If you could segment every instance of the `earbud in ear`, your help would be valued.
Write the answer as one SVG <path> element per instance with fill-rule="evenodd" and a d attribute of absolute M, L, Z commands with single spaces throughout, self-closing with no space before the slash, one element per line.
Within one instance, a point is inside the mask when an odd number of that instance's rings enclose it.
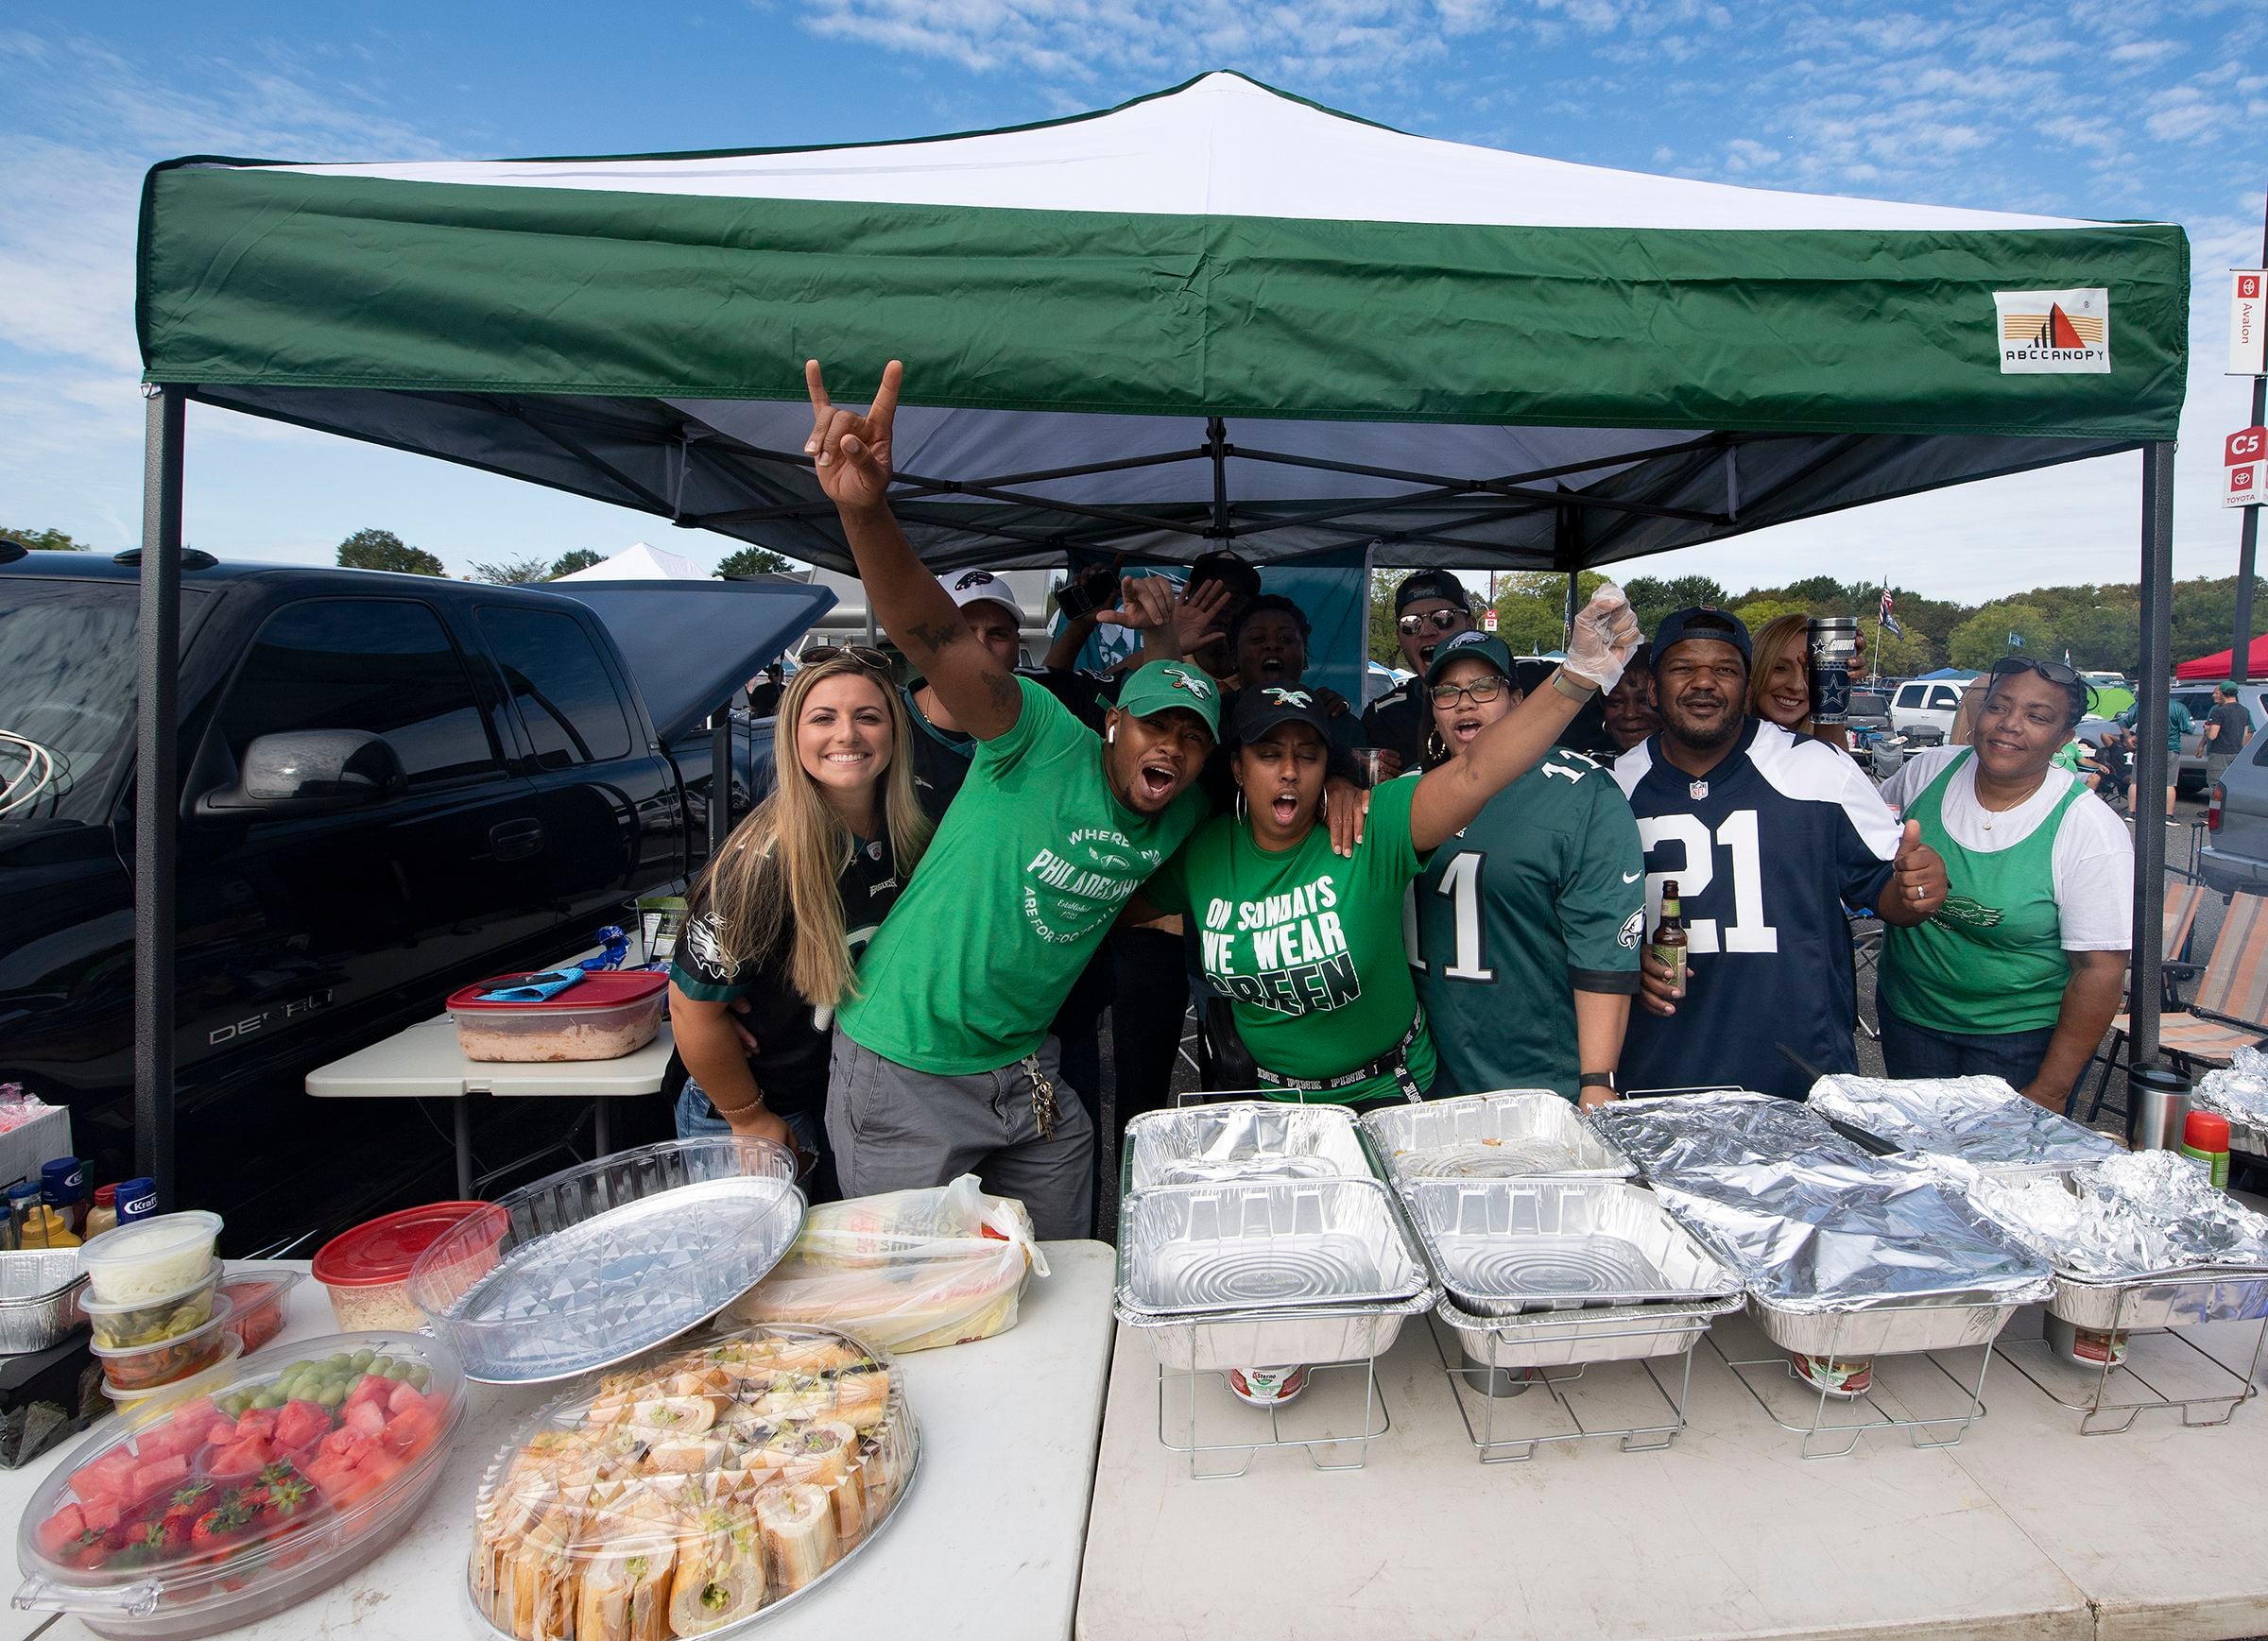
<path fill-rule="evenodd" d="M 1106 729 L 1106 744 L 1115 744 L 1115 725 L 1108 725 Z"/>

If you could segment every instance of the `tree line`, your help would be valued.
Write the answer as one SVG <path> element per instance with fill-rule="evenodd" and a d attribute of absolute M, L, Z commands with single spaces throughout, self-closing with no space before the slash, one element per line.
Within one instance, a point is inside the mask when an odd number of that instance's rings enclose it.
<path fill-rule="evenodd" d="M 368 527 L 350 534 L 336 547 L 335 561 L 339 567 L 447 577 L 446 566 L 437 555 L 404 542 L 395 532 Z M 536 584 L 555 580 L 602 562 L 606 556 L 589 548 L 571 550 L 551 560 L 534 556 L 472 564 L 466 579 L 498 585 Z M 791 564 L 784 556 L 769 550 L 748 545 L 724 556 L 713 574 L 720 579 L 785 572 Z M 94 548 L 58 529 L 14 530 L 0 528 L 0 539 L 13 540 L 31 550 L 87 552 Z"/>
<path fill-rule="evenodd" d="M 1703 604 L 1735 612 L 1752 630 L 1781 613 L 1857 616 L 1871 658 L 1883 674 L 1911 675 L 1949 665 L 1982 670 L 2013 648 L 2057 659 L 2067 654 L 2078 668 L 2134 674 L 2140 661 L 2139 588 L 2133 584 L 2071 585 L 2036 589 L 1973 605 L 1928 597 L 1893 582 L 1890 588 L 1898 634 L 1877 626 L 1882 586 L 1821 575 L 1736 593 L 1702 573 L 1662 578 L 1641 574 L 1620 582 L 1648 633 L 1670 610 Z M 1498 633 L 1517 654 L 1548 654 L 1563 644 L 1567 605 L 1566 576 L 1548 572 L 1499 573 L 1497 583 Z M 2235 626 L 2236 577 L 2180 580 L 2173 586 L 2173 653 L 2177 659 L 2229 648 Z M 1391 570 L 1373 573 L 1370 657 L 1390 666 L 1400 666 L 1391 590 L 1407 571 Z M 1586 600 L 1606 575 L 1587 571 L 1578 574 L 1577 601 Z"/>

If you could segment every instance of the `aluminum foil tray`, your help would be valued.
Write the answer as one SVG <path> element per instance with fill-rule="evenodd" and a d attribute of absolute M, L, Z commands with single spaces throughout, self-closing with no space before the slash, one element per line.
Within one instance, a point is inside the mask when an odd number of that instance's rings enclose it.
<path fill-rule="evenodd" d="M 1987 1171 L 2053 1171 L 2097 1163 L 2122 1150 L 2113 1140 L 2024 1098 L 2005 1081 L 1992 1077 L 1897 1080 L 1834 1075 L 1818 1079 L 1808 1097 L 1811 1110 L 1880 1139 L 1899 1151 L 1955 1156 Z"/>
<path fill-rule="evenodd" d="M 0 1354 L 25 1354 L 43 1350 L 63 1341 L 82 1321 L 77 1302 L 85 1280 L 76 1247 L 57 1249 L 0 1250 Z"/>
<path fill-rule="evenodd" d="M 1638 1171 L 1628 1158 L 1597 1134 L 1572 1103 L 1552 1090 L 1507 1090 L 1383 1108 L 1361 1119 L 1365 1138 L 1389 1176 L 1401 1185 L 1433 1178 L 1489 1179 L 1543 1176 L 1629 1178 Z"/>
<path fill-rule="evenodd" d="M 1264 1101 L 1242 1101 L 1157 1111 L 1135 1117 L 1126 1126 L 1122 1188 L 1125 1193 L 1159 1188 L 1266 1179 L 1307 1180 L 1373 1177 L 1350 1113 L 1341 1108 Z"/>
<path fill-rule="evenodd" d="M 1623 1152 L 1650 1182 L 1767 1157 L 1789 1162 L 1844 1163 L 1864 1161 L 1868 1154 L 1800 1103 L 1744 1091 L 1714 1091 L 1665 1097 L 1628 1099 L 1608 1103 L 1590 1113 L 1598 1133 Z"/>
<path fill-rule="evenodd" d="M 1689 1347 L 1718 1317 L 1740 1309 L 1744 1300 L 1739 1293 L 1709 1300 L 1606 1307 L 1579 1311 L 1533 1312 L 1512 1318 L 1470 1314 L 1447 1296 L 1435 1307 L 1436 1314 L 1458 1336 L 1469 1362 L 1494 1368 L 1546 1368 L 1676 1355 Z"/>
<path fill-rule="evenodd" d="M 2229 1121 L 2231 1149 L 2255 1154 L 2268 1154 L 2268 1057 L 2256 1049 L 2242 1048 L 2234 1051 L 2229 1067 L 2210 1070 L 2198 1080 L 2192 1091 L 2193 1107 L 2220 1114 Z"/>
<path fill-rule="evenodd" d="M 2268 1316 L 2268 1273 L 2202 1273 L 2122 1283 L 2086 1282 L 2057 1274 L 2050 1312 L 2080 1327 L 2100 1331 L 2181 1327 L 2210 1322 L 2255 1321 Z"/>
<path fill-rule="evenodd" d="M 762 1279 L 784 1255 L 800 1228 L 805 1202 L 794 1184 L 794 1159 L 780 1146 L 727 1136 L 642 1147 L 570 1170 L 513 1191 L 451 1230 L 420 1256 L 407 1280 L 409 1296 L 455 1347 L 471 1378 L 493 1384 L 533 1384 L 567 1378 L 621 1361 L 706 1321 Z"/>
<path fill-rule="evenodd" d="M 1316 1365 L 1365 1360 L 1390 1350 L 1408 1318 L 1431 1308 L 1440 1297 L 1440 1289 L 1430 1286 L 1409 1299 L 1361 1306 L 1328 1307 L 1191 1317 L 1161 1317 L 1130 1308 L 1122 1298 L 1113 1309 L 1120 1322 L 1140 1332 L 1161 1367 L 1187 1372 L 1262 1366 Z"/>
<path fill-rule="evenodd" d="M 1429 1287 L 1428 1275 L 1383 1184 L 1368 1178 L 1314 1182 L 1263 1182 L 1161 1188 L 1129 1197 L 1122 1206 L 1119 1292 L 1125 1308 L 1144 1315 L 1188 1317 L 1314 1306 L 1343 1307 L 1409 1300 Z"/>
<path fill-rule="evenodd" d="M 1701 1246 L 1643 1189 L 1613 1180 L 1419 1181 L 1407 1191 L 1412 1220 L 1447 1291 L 1460 1308 L 1481 1316 L 1733 1297 L 1742 1292 L 1742 1278 Z"/>
<path fill-rule="evenodd" d="M 1996 1339 L 2023 1301 L 1983 1303 L 1912 1301 L 1851 1310 L 1794 1309 L 1750 1295 L 1749 1310 L 1768 1338 L 1784 1349 L 1806 1355 L 1849 1359 L 1983 1345 Z"/>

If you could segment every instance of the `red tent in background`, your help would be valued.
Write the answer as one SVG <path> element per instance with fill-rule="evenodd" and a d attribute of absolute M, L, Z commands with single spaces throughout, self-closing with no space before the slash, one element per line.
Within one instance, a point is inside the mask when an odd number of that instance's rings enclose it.
<path fill-rule="evenodd" d="M 2182 681 L 2216 681 L 2231 676 L 2232 649 L 2225 650 L 2180 663 L 2175 670 L 2175 679 Z M 2268 675 L 2268 636 L 2254 638 L 2250 646 L 2247 677 L 2257 679 Z"/>

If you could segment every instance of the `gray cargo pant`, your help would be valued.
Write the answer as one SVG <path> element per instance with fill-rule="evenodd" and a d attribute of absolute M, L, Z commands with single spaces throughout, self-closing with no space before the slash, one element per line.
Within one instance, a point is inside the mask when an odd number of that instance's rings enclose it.
<path fill-rule="evenodd" d="M 1057 1117 L 1053 1137 L 1040 1138 L 1034 1115 L 1031 1077 L 1022 1062 L 993 1071 L 951 1077 L 927 1073 L 882 1057 L 836 1031 L 833 1040 L 826 1124 L 844 1197 L 940 1186 L 965 1172 L 975 1172 L 988 1192 L 1022 1201 L 1041 1239 L 1084 1239 L 1092 1234 L 1094 1130 L 1078 1094 L 1060 1082 L 1058 1045 L 1050 1035 L 1036 1055 L 1041 1073 L 1055 1085 Z"/>

